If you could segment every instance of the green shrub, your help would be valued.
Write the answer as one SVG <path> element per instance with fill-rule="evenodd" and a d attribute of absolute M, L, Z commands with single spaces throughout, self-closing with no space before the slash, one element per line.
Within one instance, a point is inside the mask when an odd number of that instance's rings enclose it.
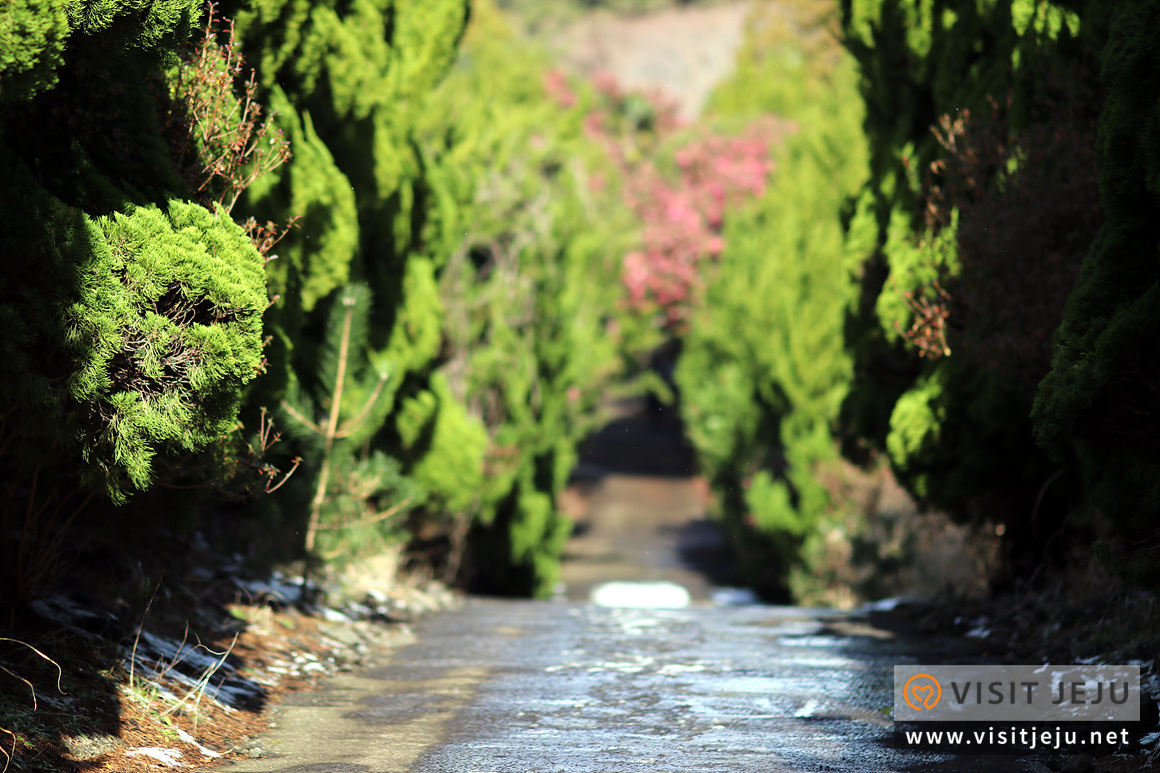
<path fill-rule="evenodd" d="M 256 69 L 257 95 L 269 103 L 295 154 L 288 164 L 252 185 L 238 203 L 238 211 L 264 222 L 299 218 L 269 263 L 270 286 L 277 299 L 265 318 L 272 340 L 268 351 L 270 375 L 249 396 L 250 407 L 281 402 L 296 436 L 288 452 L 301 454 L 313 484 L 289 486 L 285 500 L 270 508 L 269 519 L 306 520 L 307 548 L 332 558 L 340 551 L 367 552 L 378 539 L 398 537 L 404 526 L 399 517 L 408 507 L 439 521 L 453 492 L 437 473 L 441 449 L 472 449 L 470 428 L 456 422 L 463 408 L 445 397 L 435 377 L 445 315 L 438 289 L 438 269 L 447 258 L 427 222 L 438 216 L 430 180 L 416 148 L 415 125 L 431 92 L 454 59 L 467 15 L 465 2 L 440 4 L 370 0 L 355 3 L 267 0 L 247 5 L 231 4 L 242 49 Z M 439 444 L 403 442 L 411 406 L 430 405 L 423 432 L 439 427 Z M 357 522 L 391 510 L 406 500 L 407 505 L 371 529 L 331 529 L 335 523 Z M 343 350 L 339 312 L 358 307 Z M 353 434 L 337 437 L 327 422 L 332 407 Z M 343 359 L 352 369 L 345 384 L 337 382 L 334 364 Z M 473 464 L 478 475 L 483 453 L 476 451 Z M 322 432 L 302 431 L 309 421 Z M 446 438 L 463 429 L 468 437 Z"/>
<path fill-rule="evenodd" d="M 54 86 L 70 30 L 67 10 L 70 4 L 67 0 L 15 0 L 0 9 L 0 103 L 27 98 Z"/>
<path fill-rule="evenodd" d="M 1100 193 L 1107 218 L 1087 255 L 1057 335 L 1053 368 L 1040 385 L 1033 412 L 1037 437 L 1057 458 L 1078 463 L 1086 489 L 1108 524 L 1098 552 L 1125 576 L 1154 591 L 1160 588 L 1160 555 L 1155 546 L 1160 513 L 1160 456 L 1155 439 L 1160 435 L 1160 413 L 1156 397 L 1160 376 L 1155 350 L 1160 328 L 1160 137 L 1160 46 L 1154 32 L 1160 22 L 1160 3 L 1135 1 L 1118 3 L 1104 55 L 1102 77 L 1107 95 L 1099 126 Z"/>
<path fill-rule="evenodd" d="M 1095 64 L 1106 23 L 1107 7 L 1099 3 L 1063 4 L 1000 1 L 943 5 L 847 0 L 843 4 L 844 43 L 860 63 L 872 171 L 850 229 L 850 243 L 864 255 L 861 301 L 847 328 L 856 377 L 841 413 L 846 451 L 857 458 L 883 453 L 913 496 L 966 522 L 1003 521 L 1011 570 L 1033 570 L 1074 502 L 1075 490 L 1066 479 L 1054 486 L 1056 467 L 1034 444 L 1028 417 L 1036 384 L 1047 371 L 1051 338 L 1087 244 L 1100 221 L 1090 144 L 1098 104 Z"/>
<path fill-rule="evenodd" d="M 634 222 L 621 211 L 615 190 L 596 191 L 589 181 L 608 170 L 599 145 L 582 134 L 584 113 L 592 96 L 579 90 L 571 107 L 560 105 L 546 87 L 547 61 L 537 50 L 516 38 L 493 7 L 478 2 L 459 63 L 435 93 L 423 121 L 420 148 L 428 167 L 438 214 L 428 222 L 429 233 L 449 256 L 440 276 L 447 335 L 438 401 L 467 412 L 446 431 L 446 463 L 417 464 L 415 473 L 438 474 L 442 487 L 473 508 L 474 519 L 463 576 L 476 590 L 547 596 L 558 575 L 558 563 L 571 525 L 555 506 L 576 458 L 576 445 L 592 427 L 601 391 L 619 371 L 619 346 L 632 346 L 609 335 L 620 296 L 619 258 L 630 247 Z M 483 475 L 461 463 L 466 451 L 485 450 Z M 430 443 L 434 453 L 444 430 L 436 423 Z M 485 445 L 475 441 L 475 427 L 486 428 Z"/>
<path fill-rule="evenodd" d="M 29 211 L 27 225 L 52 230 L 38 244 L 25 236 L 21 247 L 7 252 L 15 265 L 4 277 L 4 295 L 13 299 L 3 309 L 14 333 L 6 343 L 14 369 L 3 401 L 10 420 L 19 421 L 30 447 L 51 456 L 79 454 L 88 484 L 105 490 L 119 503 L 130 493 L 150 486 L 154 458 L 161 450 L 197 450 L 233 428 L 243 385 L 256 377 L 261 357 L 261 316 L 266 305 L 261 257 L 238 225 L 197 205 L 172 200 L 166 213 L 154 207 L 142 207 L 96 219 L 51 200 L 38 222 Z M 55 363 L 60 375 L 50 375 Z"/>
<path fill-rule="evenodd" d="M 86 11 L 69 7 L 69 63 L 56 62 L 53 76 L 40 75 L 36 86 L 12 94 L 0 112 L 4 201 L 8 215 L 0 232 L 7 263 L 0 285 L 0 310 L 14 331 L 4 344 L 11 368 L 2 397 L 8 426 L 21 438 L 20 467 L 49 465 L 83 474 L 85 484 L 120 502 L 155 480 L 157 454 L 197 451 L 234 429 L 242 387 L 256 376 L 261 359 L 261 317 L 266 304 L 263 260 L 242 229 L 225 215 L 179 199 L 184 191 L 162 137 L 148 80 L 198 16 L 196 3 L 156 2 L 143 9 L 117 2 Z M 57 20 L 55 6 L 4 8 L 0 23 L 14 23 L 24 41 L 38 23 Z M 54 61 L 46 54 L 27 74 Z M 103 109 L 88 116 L 95 99 Z"/>
<path fill-rule="evenodd" d="M 403 532 L 401 524 L 408 505 L 416 504 L 422 493 L 403 477 L 399 463 L 369 445 L 392 408 L 401 379 L 398 371 L 373 364 L 368 347 L 371 294 L 365 285 L 348 285 L 332 302 L 319 355 L 319 369 L 313 378 L 295 381 L 282 401 L 280 415 L 290 435 L 296 439 L 306 455 L 307 474 L 312 476 L 312 490 L 303 544 L 308 552 L 318 549 L 323 556 L 350 558 L 381 547 L 383 539 L 399 541 Z"/>
<path fill-rule="evenodd" d="M 827 44 L 833 8 L 823 3 L 800 3 L 788 19 L 771 9 L 757 19 L 734 78 L 720 87 L 712 103 L 721 119 L 745 120 L 770 111 L 785 122 L 770 189 L 756 205 L 731 214 L 725 229 L 726 246 L 687 334 L 676 376 L 682 397 L 682 413 L 703 469 L 716 493 L 720 512 L 744 577 L 771 598 L 787 598 L 790 570 L 800 565 L 802 547 L 836 505 L 816 477 L 819 466 L 838 455 L 832 438 L 839 409 L 852 373 L 843 338 L 844 315 L 856 299 L 855 263 L 846 253 L 841 213 L 866 175 L 866 145 L 861 136 L 856 74 L 851 59 Z"/>
<path fill-rule="evenodd" d="M 233 442 L 242 390 L 262 368 L 262 316 L 266 306 L 264 260 L 245 232 L 222 209 L 201 207 L 180 174 L 163 126 L 175 104 L 166 78 L 180 63 L 175 51 L 201 16 L 201 2 L 193 0 L 96 3 L 15 2 L 0 7 L 0 204 L 7 212 L 0 224 L 0 250 L 6 263 L 0 281 L 0 318 L 10 331 L 0 344 L 8 375 L 0 384 L 0 528 L 4 582 L 13 582 L 13 599 L 44 590 L 51 577 L 63 532 L 85 506 L 93 521 L 124 534 L 139 532 L 129 510 L 108 508 L 161 483 L 193 487 L 217 486 L 243 466 Z M 178 525 L 195 499 L 184 495 L 181 507 L 162 507 L 166 517 L 140 520 L 148 528 Z M 222 99 L 234 100 L 227 83 Z"/>

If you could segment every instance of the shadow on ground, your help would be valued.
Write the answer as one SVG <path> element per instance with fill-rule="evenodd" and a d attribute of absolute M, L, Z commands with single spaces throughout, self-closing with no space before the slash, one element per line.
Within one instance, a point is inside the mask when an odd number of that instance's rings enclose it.
<path fill-rule="evenodd" d="M 564 511 L 577 522 L 574 533 L 565 550 L 562 573 L 567 598 L 586 601 L 593 588 L 607 581 L 669 581 L 685 587 L 694 601 L 709 601 L 714 587 L 735 584 L 725 538 L 707 516 L 708 486 L 697 474 L 694 452 L 686 437 L 676 409 L 639 400 L 619 404 L 617 417 L 583 444 L 571 484 L 561 498 Z"/>

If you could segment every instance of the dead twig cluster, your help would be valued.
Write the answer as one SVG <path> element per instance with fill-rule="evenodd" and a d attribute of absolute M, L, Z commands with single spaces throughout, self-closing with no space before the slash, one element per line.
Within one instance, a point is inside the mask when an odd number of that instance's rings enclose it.
<path fill-rule="evenodd" d="M 245 73 L 244 61 L 235 37 L 233 20 L 227 20 L 223 29 L 219 29 L 215 2 L 209 2 L 206 24 L 198 41 L 181 53 L 181 62 L 171 83 L 173 105 L 166 126 L 178 170 L 196 196 L 206 205 L 219 204 L 228 214 L 248 186 L 290 159 L 289 143 L 268 116 L 264 119 L 254 72 Z M 224 34 L 225 42 L 217 40 Z M 240 91 L 234 88 L 240 82 Z"/>
<path fill-rule="evenodd" d="M 933 298 L 928 298 L 924 290 L 901 292 L 906 305 L 913 315 L 913 320 L 907 329 L 903 330 L 899 321 L 895 320 L 894 325 L 899 334 L 917 348 L 920 356 L 934 359 L 952 354 L 947 342 L 947 324 L 950 316 L 949 305 L 952 297 L 935 279 L 929 286 L 933 293 Z"/>

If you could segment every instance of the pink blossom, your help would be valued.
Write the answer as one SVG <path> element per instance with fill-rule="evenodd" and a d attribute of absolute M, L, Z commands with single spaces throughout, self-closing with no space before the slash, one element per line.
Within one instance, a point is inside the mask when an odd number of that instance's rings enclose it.
<path fill-rule="evenodd" d="M 684 323 L 703 283 L 703 262 L 717 258 L 725 248 L 723 230 L 727 211 L 746 199 L 763 195 L 773 167 L 768 149 L 781 133 L 781 127 L 769 121 L 757 122 L 741 137 L 724 137 L 703 131 L 673 153 L 677 175 L 662 175 L 638 135 L 627 138 L 637 144 L 631 154 L 618 132 L 617 115 L 623 115 L 625 94 L 612 76 L 603 73 L 592 79 L 606 106 L 585 116 L 585 133 L 601 140 L 624 178 L 623 201 L 644 223 L 641 248 L 623 256 L 622 278 L 632 304 L 640 308 L 655 307 L 664 314 L 666 324 L 677 329 Z M 674 104 L 659 92 L 641 95 L 650 101 L 656 116 L 651 130 L 660 139 L 678 126 Z"/>
<path fill-rule="evenodd" d="M 564 108 L 571 108 L 577 103 L 577 96 L 571 89 L 563 72 L 557 69 L 552 69 L 545 73 L 543 80 L 543 86 L 546 93 L 551 98 L 560 106 Z"/>

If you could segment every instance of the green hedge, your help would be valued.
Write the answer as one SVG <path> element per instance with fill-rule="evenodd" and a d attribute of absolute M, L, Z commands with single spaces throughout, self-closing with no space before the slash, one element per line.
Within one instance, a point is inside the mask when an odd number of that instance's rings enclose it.
<path fill-rule="evenodd" d="M 266 302 L 263 260 L 242 229 L 225 215 L 184 199 L 190 193 L 176 171 L 158 119 L 158 85 L 176 47 L 200 16 L 199 2 L 75 4 L 15 3 L 0 9 L 0 190 L 5 215 L 0 231 L 5 270 L 0 278 L 0 314 L 8 332 L 1 346 L 9 373 L 0 386 L 0 402 L 10 453 L 3 464 L 17 475 L 48 468 L 58 475 L 82 474 L 85 485 L 121 502 L 157 479 L 160 457 L 199 450 L 234 429 L 242 387 L 257 375 L 261 357 L 261 318 Z"/>
<path fill-rule="evenodd" d="M 558 562 L 572 524 L 557 510 L 556 501 L 576 460 L 576 446 L 592 427 L 600 392 L 618 372 L 622 340 L 607 334 L 623 291 L 619 283 L 620 258 L 630 247 L 635 223 L 621 210 L 616 190 L 594 191 L 588 182 L 607 165 L 598 145 L 583 134 L 583 120 L 593 98 L 577 85 L 574 103 L 562 105 L 544 88 L 550 62 L 544 54 L 517 38 L 491 4 L 477 3 L 459 63 L 435 93 L 422 125 L 420 149 L 428 163 L 440 217 L 436 232 L 450 255 L 441 276 L 448 341 L 441 370 L 447 388 L 486 429 L 489 442 L 481 486 L 468 486 L 477 518 L 471 533 L 465 578 L 474 589 L 489 592 L 549 595 L 558 575 Z"/>
<path fill-rule="evenodd" d="M 1035 444 L 1029 415 L 1036 385 L 1049 367 L 1051 339 L 1084 252 L 1100 220 L 1090 145 L 1099 106 L 1097 71 L 1107 23 L 1107 6 L 1099 3 L 1054 3 L 999 0 L 932 5 L 918 2 L 845 0 L 841 6 L 844 43 L 858 61 L 867 113 L 865 128 L 872 149 L 871 170 L 848 239 L 865 251 L 860 309 L 846 331 L 855 360 L 854 384 L 841 412 L 845 446 L 851 455 L 884 454 L 912 495 L 963 520 L 1004 524 L 1010 569 L 1029 572 L 1046 556 L 1045 547 L 1075 504 L 1079 488 Z"/>
<path fill-rule="evenodd" d="M 731 214 L 725 230 L 726 247 L 710 278 L 703 303 L 696 309 L 677 369 L 682 414 L 704 471 L 711 483 L 743 577 L 771 598 L 787 599 L 791 569 L 800 566 L 807 543 L 818 538 L 821 523 L 838 507 L 817 477 L 821 466 L 839 456 L 833 437 L 837 416 L 851 377 L 851 361 L 843 339 L 845 313 L 857 301 L 857 259 L 845 247 L 842 213 L 868 173 L 854 60 L 828 43 L 833 7 L 819 3 L 799 3 L 788 18 L 774 9 L 755 19 L 735 76 L 719 88 L 710 106 L 716 119 L 735 123 L 771 113 L 783 121 L 771 186 L 758 204 Z"/>
<path fill-rule="evenodd" d="M 1160 42 L 1155 33 L 1160 21 L 1160 3 L 1139 1 L 1117 3 L 1103 60 L 1102 80 L 1107 94 L 1099 126 L 1100 191 L 1107 218 L 1087 255 L 1058 332 L 1052 370 L 1040 385 L 1033 412 L 1037 437 L 1059 460 L 1078 465 L 1087 494 L 1107 521 L 1097 551 L 1128 578 L 1151 589 L 1160 589 L 1160 552 L 1156 546 L 1160 509 L 1160 404 L 1157 400 L 1160 372 L 1156 343 L 1160 334 L 1160 76 Z"/>
<path fill-rule="evenodd" d="M 270 1 L 237 8 L 237 25 L 245 52 L 295 149 L 292 162 L 253 186 L 240 208 L 264 221 L 302 216 L 269 265 L 271 291 L 281 297 L 268 314 L 270 374 L 250 397 L 251 406 L 284 401 L 283 416 L 303 444 L 311 440 L 302 418 L 321 428 L 335 399 L 342 417 L 359 418 L 367 450 L 399 460 L 402 479 L 383 478 L 384 487 L 367 496 L 370 511 L 409 499 L 410 525 L 396 518 L 392 528 L 443 534 L 449 542 L 448 565 L 454 571 L 468 550 L 459 574 L 476 588 L 493 592 L 545 595 L 551 590 L 568 525 L 554 505 L 575 460 L 575 447 L 590 426 L 599 390 L 618 369 L 618 342 L 604 334 L 609 320 L 617 315 L 619 251 L 634 228 L 604 196 L 588 191 L 586 175 L 601 155 L 582 135 L 583 106 L 560 106 L 544 89 L 547 58 L 513 35 L 490 4 L 476 3 L 465 40 L 466 3 Z M 351 340 L 351 362 L 371 379 L 336 397 L 333 380 L 316 375 L 335 351 L 335 311 L 348 284 L 370 290 L 365 334 Z M 357 469 L 342 457 L 365 452 L 336 438 L 327 454 L 307 453 L 304 474 L 273 507 L 292 525 L 321 488 L 336 495 L 351 489 L 338 478 Z M 320 518 L 332 527 L 345 517 L 324 507 Z M 370 389 L 376 389 L 373 407 L 359 414 Z M 373 373 L 387 374 L 377 388 Z"/>

